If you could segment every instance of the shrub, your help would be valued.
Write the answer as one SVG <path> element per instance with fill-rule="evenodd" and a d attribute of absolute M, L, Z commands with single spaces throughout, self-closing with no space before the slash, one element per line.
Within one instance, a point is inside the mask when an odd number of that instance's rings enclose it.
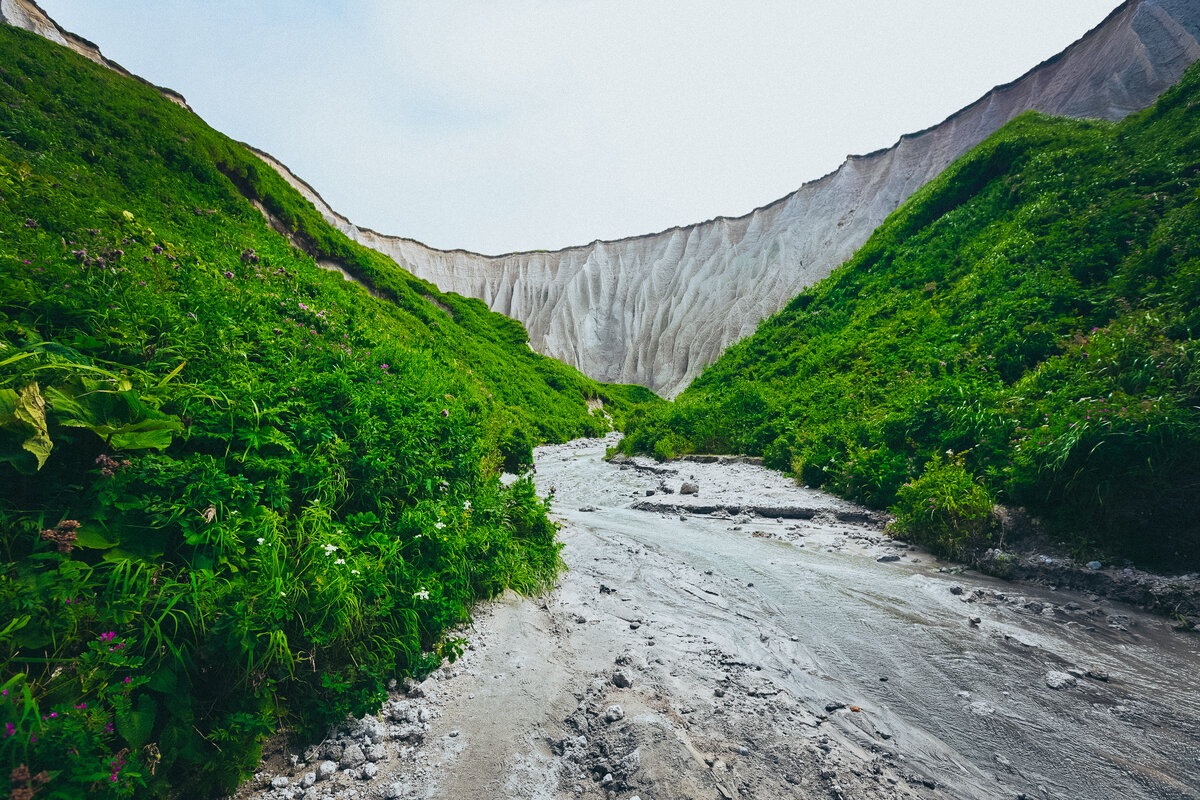
<path fill-rule="evenodd" d="M 935 454 L 917 479 L 900 487 L 892 511 L 896 516 L 895 527 L 897 531 L 942 556 L 960 558 L 987 542 L 993 525 L 992 512 L 993 503 L 987 491 L 975 482 L 965 467 L 963 454 L 952 455 L 944 461 L 941 454 Z"/>

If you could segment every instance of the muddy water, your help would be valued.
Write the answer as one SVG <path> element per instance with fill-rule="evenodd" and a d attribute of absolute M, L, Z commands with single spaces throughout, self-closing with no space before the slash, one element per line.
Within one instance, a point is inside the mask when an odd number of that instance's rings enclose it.
<path fill-rule="evenodd" d="M 968 798 L 1027 797 L 1151 799 L 1200 798 L 1200 636 L 1176 632 L 1161 618 L 1075 593 L 963 574 L 919 551 L 895 547 L 871 525 L 837 522 L 837 512 L 852 509 L 840 500 L 789 485 L 781 476 L 747 465 L 674 464 L 676 475 L 619 468 L 601 461 L 604 442 L 539 450 L 538 481 L 543 493 L 554 487 L 556 513 L 571 523 L 563 531 L 566 558 L 574 571 L 632 596 L 665 653 L 696 639 L 715 642 L 816 714 L 828 714 L 848 742 L 888 750 L 941 796 Z M 677 490 L 682 479 L 694 478 L 700 487 L 699 501 L 803 507 L 816 513 L 812 520 L 720 519 L 689 513 L 640 511 L 629 507 L 661 483 Z M 1075 671 L 1074 685 L 1050 689 L 1047 673 Z M 682 504 L 687 498 L 657 492 L 653 501 Z M 839 704 L 861 708 L 861 713 L 825 708 Z M 899 561 L 877 561 L 883 555 L 900 556 Z"/>

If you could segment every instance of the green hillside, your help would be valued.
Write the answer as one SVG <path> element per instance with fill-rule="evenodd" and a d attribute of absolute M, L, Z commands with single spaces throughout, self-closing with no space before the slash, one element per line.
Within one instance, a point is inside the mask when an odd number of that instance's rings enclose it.
<path fill-rule="evenodd" d="M 667 457 L 689 451 L 760 453 L 771 467 L 795 472 L 799 481 L 896 513 L 900 529 L 945 553 L 965 555 L 999 536 L 987 512 L 993 501 L 1024 506 L 1047 521 L 1080 555 L 1109 554 L 1175 567 L 1200 564 L 1200 347 L 1200 132 L 1194 107 L 1200 100 L 1200 72 L 1195 68 L 1153 108 L 1114 125 L 1022 115 L 969 153 L 898 209 L 848 263 L 798 297 L 710 367 L 671 406 L 634 416 L 624 448 Z"/>
<path fill-rule="evenodd" d="M 281 727 L 300 733 L 322 730 L 334 718 L 379 707 L 387 680 L 433 665 L 462 646 L 445 632 L 466 619 L 472 603 L 510 587 L 528 593 L 548 585 L 560 567 L 554 528 L 527 478 L 505 489 L 498 472 L 528 465 L 531 444 L 602 432 L 609 424 L 586 405 L 598 398 L 619 422 L 635 403 L 657 400 L 643 388 L 604 386 L 529 349 L 523 327 L 474 301 L 442 293 L 328 227 L 313 208 L 256 157 L 155 92 L 23 31 L 0 25 L 0 616 L 0 791 L 19 765 L 49 780 L 37 797 L 198 795 L 230 788 L 256 764 L 262 738 Z M 335 261 L 391 299 L 385 303 L 315 263 Z M 268 210 L 287 237 L 272 229 L 255 203 Z M 30 788 L 18 772 L 10 790 Z"/>

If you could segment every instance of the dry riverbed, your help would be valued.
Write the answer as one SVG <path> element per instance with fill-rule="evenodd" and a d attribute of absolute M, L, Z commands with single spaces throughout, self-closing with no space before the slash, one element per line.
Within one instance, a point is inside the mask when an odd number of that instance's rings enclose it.
<path fill-rule="evenodd" d="M 272 747 L 257 778 L 236 795 L 259 800 L 342 798 L 586 798 L 660 800 L 683 798 L 1121 798 L 1200 798 L 1200 703 L 1193 688 L 1200 669 L 1200 639 L 1160 618 L 1092 595 L 971 575 L 884 536 L 880 519 L 844 501 L 797 487 L 778 474 L 747 464 L 608 464 L 601 461 L 606 441 L 594 440 L 538 449 L 538 483 L 542 493 L 553 491 L 569 568 L 556 589 L 541 599 L 506 597 L 479 609 L 464 656 L 418 684 L 398 688 L 379 716 L 345 723 L 317 745 L 290 753 L 282 741 Z M 688 482 L 698 493 L 679 494 Z"/>

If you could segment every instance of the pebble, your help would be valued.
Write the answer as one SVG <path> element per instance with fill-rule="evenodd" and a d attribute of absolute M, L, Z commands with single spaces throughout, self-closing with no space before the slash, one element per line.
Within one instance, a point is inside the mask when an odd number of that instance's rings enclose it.
<path fill-rule="evenodd" d="M 624 712 L 621 706 L 615 704 L 608 706 L 605 710 L 605 717 L 608 722 L 616 722 L 624 718 Z"/>
<path fill-rule="evenodd" d="M 360 765 L 367 759 L 362 749 L 357 743 L 352 743 L 344 748 L 342 757 L 339 762 L 341 768 L 352 768 Z"/>
<path fill-rule="evenodd" d="M 274 788 L 281 789 L 286 788 L 289 784 L 289 778 L 282 776 L 272 778 L 271 785 Z"/>
<path fill-rule="evenodd" d="M 900 561 L 900 556 L 894 555 L 884 555 L 877 558 L 877 562 L 885 563 L 890 562 L 896 562 Z"/>
<path fill-rule="evenodd" d="M 1047 673 L 1045 677 L 1045 682 L 1048 687 L 1056 690 L 1060 690 L 1075 686 L 1077 681 L 1075 677 L 1065 672 L 1052 670 Z"/>
<path fill-rule="evenodd" d="M 1092 570 L 1098 570 L 1102 568 L 1101 562 L 1097 561 L 1089 561 L 1086 566 Z"/>
<path fill-rule="evenodd" d="M 367 780 L 375 778 L 378 773 L 378 767 L 375 763 L 367 762 L 362 769 L 362 779 Z"/>
<path fill-rule="evenodd" d="M 317 776 L 318 780 L 325 780 L 331 778 L 337 771 L 337 765 L 332 761 L 327 760 L 320 763 L 317 769 Z"/>
<path fill-rule="evenodd" d="M 620 688 L 627 688 L 632 685 L 632 681 L 629 675 L 624 670 L 618 670 L 614 672 L 612 679 L 613 684 Z"/>

